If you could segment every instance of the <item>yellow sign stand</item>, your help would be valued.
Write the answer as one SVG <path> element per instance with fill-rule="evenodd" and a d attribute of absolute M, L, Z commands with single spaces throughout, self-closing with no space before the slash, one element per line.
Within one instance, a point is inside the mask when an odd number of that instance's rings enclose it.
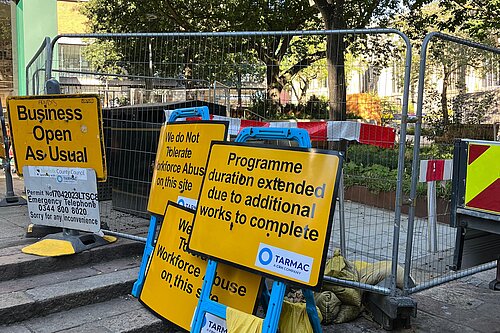
<path fill-rule="evenodd" d="M 187 252 L 187 241 L 192 228 L 194 213 L 170 201 L 167 206 L 161 229 L 152 254 L 144 283 L 138 300 L 159 316 L 189 331 L 192 319 L 200 294 L 207 265 L 207 261 Z M 261 281 L 260 276 L 225 265 L 219 265 L 210 299 L 227 304 L 239 310 L 249 313 L 254 311 Z"/>
<path fill-rule="evenodd" d="M 47 95 L 43 96 L 26 96 L 8 97 L 7 105 L 14 155 L 17 171 L 22 175 L 23 166 L 58 166 L 88 168 L 95 169 L 98 180 L 102 181 L 106 180 L 106 164 L 103 137 L 103 128 L 100 103 L 98 95 Z"/>
<path fill-rule="evenodd" d="M 227 136 L 227 122 L 210 121 L 200 122 L 187 122 L 169 123 L 162 126 L 156 158 L 155 166 L 148 204 L 148 211 L 158 215 L 162 215 L 169 200 L 175 202 L 192 209 L 196 209 L 196 201 L 200 190 L 203 177 L 205 173 L 205 166 L 211 141 L 225 140 Z"/>
<path fill-rule="evenodd" d="M 340 157 L 333 152 L 321 151 L 314 151 L 269 147 L 263 147 L 217 142 L 212 146 L 189 245 L 190 250 L 199 253 L 204 253 L 223 262 L 229 262 L 253 271 L 258 272 L 303 286 L 319 289 L 324 269 L 324 257 L 327 251 L 335 202 L 336 182 L 340 174 Z"/>

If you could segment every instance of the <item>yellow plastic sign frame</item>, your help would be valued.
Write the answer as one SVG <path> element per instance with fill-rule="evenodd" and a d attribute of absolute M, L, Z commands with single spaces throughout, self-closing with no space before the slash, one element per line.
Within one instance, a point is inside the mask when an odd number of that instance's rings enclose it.
<path fill-rule="evenodd" d="M 162 126 L 158 146 L 148 203 L 148 212 L 163 216 L 168 201 L 177 202 L 186 207 L 195 209 L 200 190 L 211 141 L 226 140 L 228 132 L 228 122 L 220 121 L 184 121 L 168 123 Z"/>
<path fill-rule="evenodd" d="M 341 153 L 323 150 L 218 142 L 214 142 L 211 148 L 193 227 L 188 246 L 191 252 L 204 254 L 221 262 L 233 264 L 238 267 L 304 287 L 319 290 L 324 269 L 342 164 Z"/>
<path fill-rule="evenodd" d="M 207 264 L 206 260 L 187 252 L 187 240 L 192 227 L 194 212 L 170 201 L 167 205 L 162 225 L 156 242 L 154 251 L 151 256 L 143 288 L 139 297 L 139 301 L 157 316 L 189 331 L 194 312 L 197 305 Z M 218 265 L 218 273 L 210 299 L 221 302 L 246 313 L 255 313 L 262 277 L 227 265 Z"/>
<path fill-rule="evenodd" d="M 107 177 L 105 152 L 103 134 L 102 111 L 99 96 L 95 94 L 75 94 L 69 95 L 16 96 L 7 98 L 7 107 L 16 169 L 22 174 L 23 166 L 52 166 L 90 168 L 95 170 L 98 181 L 105 181 Z"/>

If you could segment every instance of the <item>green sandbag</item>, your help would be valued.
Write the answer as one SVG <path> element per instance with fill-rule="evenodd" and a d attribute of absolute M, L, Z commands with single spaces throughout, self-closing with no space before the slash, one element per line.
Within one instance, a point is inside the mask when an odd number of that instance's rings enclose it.
<path fill-rule="evenodd" d="M 338 324 L 348 322 L 353 320 L 357 318 L 361 312 L 361 308 L 357 306 L 347 305 L 342 305 L 338 314 L 335 320 L 334 321 L 335 324 Z"/>
<path fill-rule="evenodd" d="M 325 275 L 345 280 L 359 282 L 359 274 L 353 264 L 340 255 L 340 250 L 336 249 L 334 252 L 334 256 L 328 260 L 325 266 Z M 323 290 L 332 291 L 343 304 L 361 307 L 361 292 L 357 289 L 349 288 L 329 283 L 326 280 L 323 285 Z"/>
<path fill-rule="evenodd" d="M 385 279 L 391 276 L 392 265 L 392 261 L 381 261 L 369 264 L 360 271 L 360 282 L 372 285 L 376 285 Z M 397 277 L 396 284 L 398 288 L 403 289 L 404 269 L 398 265 L 397 268 Z"/>
<path fill-rule="evenodd" d="M 332 291 L 324 291 L 319 293 L 315 293 L 314 297 L 316 305 L 319 309 L 322 315 L 323 319 L 322 324 L 329 324 L 333 323 L 338 314 L 340 310 L 341 302 L 335 295 Z"/>

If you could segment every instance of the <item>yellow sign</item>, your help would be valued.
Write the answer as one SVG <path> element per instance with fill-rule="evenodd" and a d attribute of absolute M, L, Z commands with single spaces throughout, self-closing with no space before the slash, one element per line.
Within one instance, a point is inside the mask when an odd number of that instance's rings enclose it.
<path fill-rule="evenodd" d="M 194 213 L 170 201 L 167 206 L 162 226 L 149 265 L 143 288 L 139 297 L 140 301 L 159 316 L 189 331 L 193 315 L 200 296 L 203 280 L 206 271 L 207 261 L 187 252 L 187 241 L 192 228 Z M 261 280 L 260 276 L 225 265 L 219 264 L 210 299 L 248 313 L 253 313 L 259 291 Z M 221 240 L 210 240 L 217 243 Z"/>
<path fill-rule="evenodd" d="M 465 192 L 465 207 L 471 209 L 497 214 L 500 214 L 500 168 L 497 166 L 500 165 L 500 143 L 496 142 L 478 141 L 477 142 L 471 141 L 468 146 L 468 153 L 466 177 Z"/>
<path fill-rule="evenodd" d="M 245 268 L 305 286 L 319 288 L 320 278 L 323 273 L 334 210 L 336 186 L 341 168 L 341 157 L 335 153 L 325 151 L 230 144 L 220 142 L 212 145 L 195 218 L 193 229 L 188 246 L 192 251 L 205 254 L 223 261 L 233 263 Z"/>
<path fill-rule="evenodd" d="M 87 168 L 95 169 L 98 180 L 106 180 L 106 166 L 100 101 L 97 95 L 46 95 L 44 96 L 33 96 L 11 97 L 7 99 L 7 106 L 15 161 L 17 172 L 22 173 L 23 165 L 34 166 L 57 166 Z"/>
<path fill-rule="evenodd" d="M 162 126 L 156 158 L 155 166 L 148 204 L 148 211 L 163 216 L 168 200 L 176 202 L 187 208 L 195 209 L 203 177 L 205 173 L 205 168 L 210 145 L 213 140 L 225 140 L 227 136 L 227 122 L 203 121 L 205 122 L 180 122 L 167 124 Z"/>

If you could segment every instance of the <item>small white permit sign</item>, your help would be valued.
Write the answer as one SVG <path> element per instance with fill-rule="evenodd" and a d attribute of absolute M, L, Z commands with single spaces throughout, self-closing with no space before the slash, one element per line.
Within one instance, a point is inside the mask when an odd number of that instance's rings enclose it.
<path fill-rule="evenodd" d="M 100 232 L 100 219 L 96 175 L 94 169 L 44 166 L 24 166 L 23 170 L 30 221 L 35 224 L 65 228 L 96 233 Z"/>

